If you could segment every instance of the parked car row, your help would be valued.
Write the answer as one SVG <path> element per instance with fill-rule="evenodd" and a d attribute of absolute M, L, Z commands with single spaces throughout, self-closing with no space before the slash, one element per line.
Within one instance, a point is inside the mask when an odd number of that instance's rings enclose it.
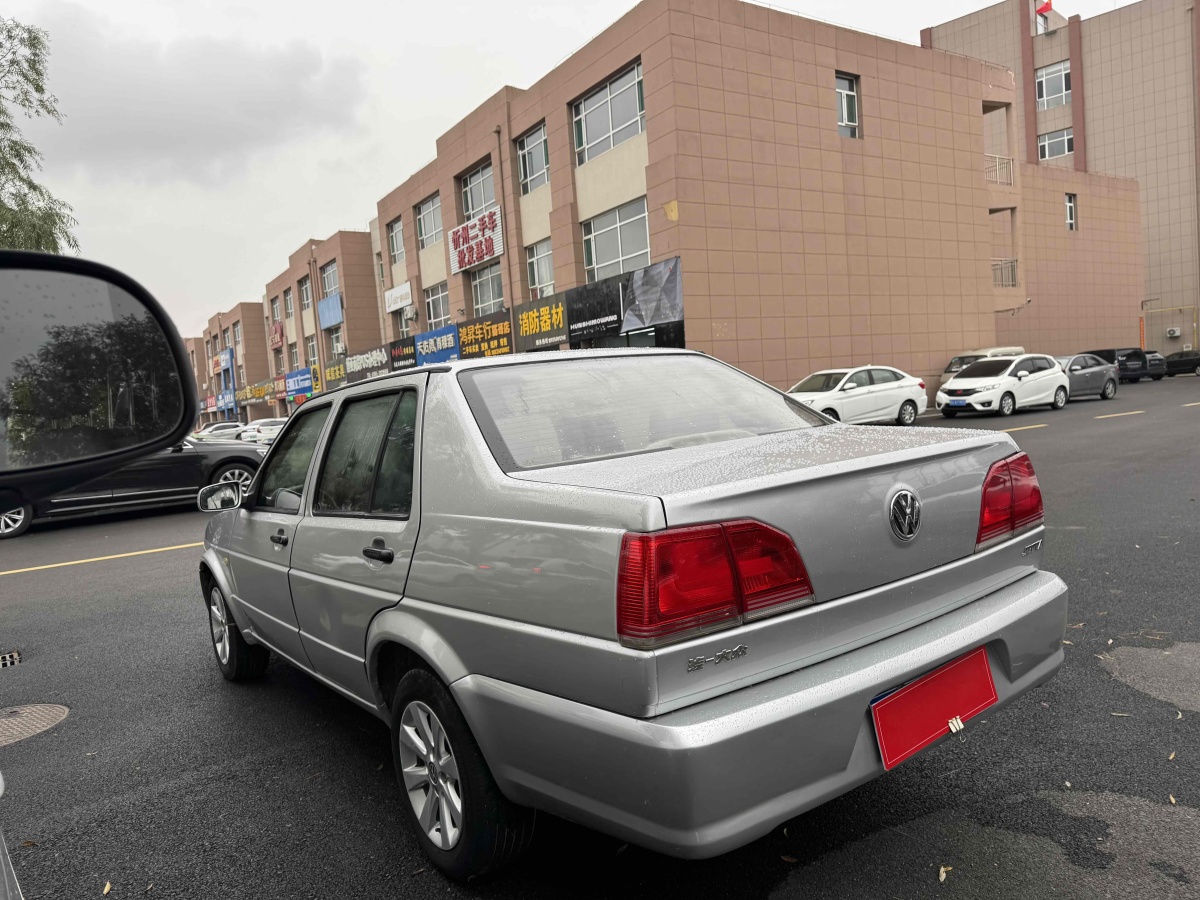
<path fill-rule="evenodd" d="M 209 423 L 189 436 L 196 441 L 220 441 L 239 440 L 244 442 L 270 444 L 286 422 L 287 418 L 270 418 L 255 421 L 250 423 L 230 422 Z"/>

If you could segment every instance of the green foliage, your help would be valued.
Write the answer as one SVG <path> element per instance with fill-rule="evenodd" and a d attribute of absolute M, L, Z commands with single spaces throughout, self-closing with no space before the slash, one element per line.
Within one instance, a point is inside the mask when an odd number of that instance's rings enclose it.
<path fill-rule="evenodd" d="M 46 76 L 49 48 L 48 33 L 0 16 L 0 248 L 31 250 L 55 253 L 79 250 L 71 229 L 77 224 L 70 206 L 55 197 L 33 178 L 42 168 L 42 156 L 25 138 L 17 124 L 18 111 L 28 118 L 47 117 L 61 123 L 56 97 L 47 91 Z"/>

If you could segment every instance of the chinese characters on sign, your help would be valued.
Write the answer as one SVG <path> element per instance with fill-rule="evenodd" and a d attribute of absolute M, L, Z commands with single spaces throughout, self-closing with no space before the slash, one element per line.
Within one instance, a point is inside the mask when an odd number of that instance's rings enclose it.
<path fill-rule="evenodd" d="M 269 340 L 269 346 L 271 349 L 283 347 L 284 338 L 284 324 L 281 322 L 275 322 L 270 325 Z"/>
<path fill-rule="evenodd" d="M 458 336 L 461 358 L 465 359 L 509 354 L 513 352 L 511 323 L 507 309 L 496 313 L 458 324 Z"/>
<path fill-rule="evenodd" d="M 522 353 L 540 349 L 556 349 L 559 345 L 568 341 L 567 315 L 564 300 L 561 295 L 555 295 L 537 302 L 520 306 L 515 309 L 516 319 L 516 349 Z"/>
<path fill-rule="evenodd" d="M 243 406 L 261 403 L 274 398 L 275 389 L 274 382 L 270 379 L 253 385 L 240 388 L 236 391 L 236 398 L 238 405 Z"/>
<path fill-rule="evenodd" d="M 310 368 L 304 368 L 290 372 L 285 376 L 286 382 L 286 393 L 289 398 L 294 398 L 299 395 L 308 395 L 316 390 L 313 377 L 314 370 Z"/>
<path fill-rule="evenodd" d="M 353 383 L 391 371 L 391 363 L 388 351 L 385 347 L 379 347 L 366 352 L 347 356 L 345 360 L 345 366 L 346 380 Z"/>
<path fill-rule="evenodd" d="M 286 376 L 278 376 L 273 380 L 274 396 L 274 400 L 283 400 L 287 398 L 288 391 L 286 385 Z"/>
<path fill-rule="evenodd" d="M 504 251 L 502 219 L 500 207 L 480 215 L 471 221 L 453 230 L 450 234 L 450 267 L 453 275 L 502 255 Z"/>
<path fill-rule="evenodd" d="M 416 365 L 415 346 L 415 340 L 412 336 L 389 343 L 388 349 L 391 360 L 391 370 L 395 371 L 410 368 Z"/>
<path fill-rule="evenodd" d="M 423 334 L 416 337 L 416 359 L 417 365 L 450 361 L 459 358 L 458 331 L 458 325 L 451 324 Z"/>
<path fill-rule="evenodd" d="M 331 360 L 324 370 L 324 389 L 327 390 L 340 386 L 346 382 L 346 376 L 345 357 L 339 355 Z"/>

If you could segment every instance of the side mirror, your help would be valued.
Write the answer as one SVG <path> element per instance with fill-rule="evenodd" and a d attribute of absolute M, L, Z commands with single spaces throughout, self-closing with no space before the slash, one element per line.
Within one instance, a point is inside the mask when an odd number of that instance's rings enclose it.
<path fill-rule="evenodd" d="M 1022 370 L 1016 373 L 1016 377 L 1020 380 L 1022 380 L 1029 376 L 1030 372 Z"/>
<path fill-rule="evenodd" d="M 188 356 L 174 326 L 159 304 L 139 284 L 111 268 L 70 257 L 0 250 L 0 492 L 10 491 L 30 503 L 103 475 L 141 457 L 179 443 L 197 421 L 197 397 Z"/>
<path fill-rule="evenodd" d="M 1082 370 L 1082 366 L 1077 365 L 1071 367 L 1070 370 L 1072 373 L 1081 371 Z"/>
<path fill-rule="evenodd" d="M 203 487 L 197 495 L 197 505 L 200 510 L 206 512 L 217 512 L 238 507 L 241 503 L 242 498 L 241 485 L 235 482 L 221 482 Z"/>
<path fill-rule="evenodd" d="M 847 391 L 855 389 L 859 386 L 852 382 L 848 383 L 842 387 L 842 391 Z"/>

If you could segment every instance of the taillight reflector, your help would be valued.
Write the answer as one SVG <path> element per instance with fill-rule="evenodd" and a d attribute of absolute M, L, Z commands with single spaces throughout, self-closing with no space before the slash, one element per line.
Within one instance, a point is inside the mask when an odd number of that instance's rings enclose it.
<path fill-rule="evenodd" d="M 1030 459 L 1022 452 L 992 464 L 983 483 L 976 551 L 980 550 L 1041 524 L 1044 520 L 1044 511 L 1040 487 Z"/>
<path fill-rule="evenodd" d="M 617 583 L 617 632 L 624 644 L 645 650 L 813 602 L 813 589 L 800 555 L 788 535 L 757 521 L 741 520 L 729 523 L 679 528 L 652 533 L 628 533 L 623 540 Z"/>

